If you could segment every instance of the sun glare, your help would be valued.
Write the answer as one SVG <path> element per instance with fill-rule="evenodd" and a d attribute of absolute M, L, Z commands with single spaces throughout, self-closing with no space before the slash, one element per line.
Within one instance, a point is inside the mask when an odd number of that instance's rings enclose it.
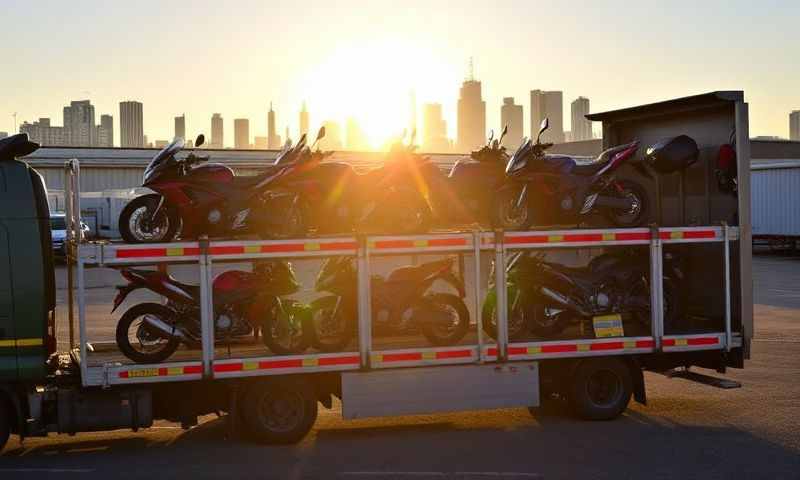
<path fill-rule="evenodd" d="M 379 148 L 392 138 L 398 136 L 411 124 L 412 91 L 416 98 L 418 118 L 422 103 L 435 99 L 439 101 L 452 97 L 453 85 L 457 85 L 459 77 L 458 71 L 447 60 L 437 57 L 435 53 L 407 42 L 391 41 L 378 41 L 365 44 L 353 44 L 340 47 L 322 63 L 313 68 L 301 86 L 315 113 L 314 123 L 329 120 L 337 121 L 341 125 L 343 138 L 347 118 L 354 118 L 363 132 L 370 147 Z"/>

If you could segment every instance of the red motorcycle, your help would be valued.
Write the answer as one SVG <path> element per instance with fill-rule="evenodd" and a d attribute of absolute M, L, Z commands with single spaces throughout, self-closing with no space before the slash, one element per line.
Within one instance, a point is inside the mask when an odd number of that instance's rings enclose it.
<path fill-rule="evenodd" d="M 119 229 L 124 240 L 130 243 L 169 242 L 179 235 L 183 238 L 196 238 L 203 233 L 213 236 L 229 236 L 233 234 L 257 234 L 265 238 L 302 236 L 307 228 L 299 193 L 278 187 L 281 181 L 295 173 L 303 166 L 295 160 L 307 149 L 305 134 L 294 148 L 289 142 L 273 164 L 262 174 L 254 176 L 235 176 L 230 168 L 222 164 L 204 163 L 209 159 L 191 153 L 181 160 L 176 156 L 184 147 L 184 139 L 178 138 L 156 155 L 145 170 L 142 186 L 157 192 L 138 197 L 128 203 L 120 216 Z M 199 135 L 194 145 L 199 146 L 204 143 L 204 135 Z M 320 129 L 317 142 L 324 136 L 324 129 Z"/>
<path fill-rule="evenodd" d="M 243 271 L 227 271 L 217 276 L 213 282 L 215 343 L 223 344 L 237 337 L 261 334 L 264 344 L 276 354 L 302 353 L 311 342 L 310 329 L 303 327 L 309 320 L 308 307 L 293 300 L 280 297 L 297 292 L 300 288 L 290 264 L 284 261 L 269 261 L 257 263 L 252 273 Z M 164 305 L 150 302 L 134 305 L 123 314 L 116 327 L 116 342 L 121 352 L 136 363 L 159 363 L 170 357 L 181 343 L 195 349 L 201 345 L 200 287 L 183 283 L 160 271 L 129 268 L 123 268 L 120 273 L 130 283 L 119 287 L 113 306 L 112 314 L 132 291 L 143 288 L 165 297 L 168 301 Z"/>
<path fill-rule="evenodd" d="M 642 225 L 647 219 L 649 198 L 645 189 L 636 181 L 617 179 L 616 172 L 621 165 L 632 160 L 640 143 L 635 142 L 611 148 L 603 152 L 593 162 L 581 164 L 575 158 L 565 155 L 549 155 L 544 153 L 553 143 L 541 143 L 540 137 L 550 124 L 546 118 L 542 123 L 535 143 L 528 140 L 521 145 L 506 165 L 506 184 L 496 193 L 495 224 L 506 230 L 523 230 L 532 225 L 581 224 L 589 215 L 600 214 L 606 217 L 617 227 L 632 227 Z M 639 162 L 634 165 L 639 170 L 645 170 Z"/>

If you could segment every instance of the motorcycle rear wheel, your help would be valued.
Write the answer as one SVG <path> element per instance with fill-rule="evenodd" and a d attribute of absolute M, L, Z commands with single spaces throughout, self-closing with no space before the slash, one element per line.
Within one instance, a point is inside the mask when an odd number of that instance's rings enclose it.
<path fill-rule="evenodd" d="M 151 303 L 143 303 L 134 306 L 127 310 L 120 319 L 116 328 L 116 342 L 121 352 L 128 358 L 136 363 L 145 364 L 161 363 L 170 357 L 177 349 L 180 343 L 179 339 L 174 336 L 164 338 L 152 333 L 148 332 L 142 323 L 144 315 L 152 315 L 169 324 L 174 324 L 174 312 L 161 304 Z M 138 342 L 138 346 L 132 341 L 131 334 Z M 130 332 L 133 326 L 134 331 Z"/>
<path fill-rule="evenodd" d="M 646 190 L 636 182 L 628 180 L 623 180 L 615 182 L 621 187 L 621 192 L 614 191 L 614 195 L 623 198 L 631 199 L 632 205 L 630 210 L 607 209 L 604 214 L 612 221 L 614 225 L 623 228 L 630 228 L 640 226 L 647 220 L 648 208 L 648 196 Z M 613 185 L 606 190 L 608 191 L 614 189 Z"/>
<path fill-rule="evenodd" d="M 455 323 L 445 326 L 432 323 L 421 323 L 421 329 L 423 334 L 430 343 L 436 346 L 449 346 L 454 345 L 460 341 L 466 334 L 469 328 L 469 311 L 461 298 L 452 294 L 438 293 L 428 296 L 428 300 L 439 308 L 443 308 L 454 317 Z"/>
<path fill-rule="evenodd" d="M 335 313 L 337 297 L 329 296 L 316 299 L 310 303 L 311 328 L 312 338 L 311 343 L 314 348 L 326 353 L 340 352 L 345 350 L 353 336 L 353 330 L 345 310 L 341 304 Z"/>
<path fill-rule="evenodd" d="M 157 194 L 148 194 L 133 199 L 124 208 L 119 219 L 119 230 L 122 237 L 127 243 L 147 243 L 168 242 L 176 238 L 181 222 L 176 210 L 164 204 L 158 214 L 159 218 L 155 220 L 156 225 L 148 226 L 146 221 L 157 207 L 162 197 Z"/>

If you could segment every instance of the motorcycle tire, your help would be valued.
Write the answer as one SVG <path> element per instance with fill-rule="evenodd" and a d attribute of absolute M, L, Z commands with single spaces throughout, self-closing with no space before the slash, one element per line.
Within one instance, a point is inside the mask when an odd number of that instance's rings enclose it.
<path fill-rule="evenodd" d="M 274 353 L 279 355 L 300 354 L 306 350 L 310 343 L 309 329 L 310 331 L 309 308 L 294 300 L 287 299 L 282 301 L 283 309 L 279 308 L 278 303 L 274 301 L 268 310 L 263 321 L 261 337 L 266 347 Z M 286 336 L 287 331 L 291 332 L 291 338 Z M 292 321 L 291 325 L 286 321 Z"/>
<path fill-rule="evenodd" d="M 179 230 L 180 224 L 180 218 L 175 210 L 167 206 L 163 206 L 159 213 L 167 223 L 166 227 L 162 229 L 161 234 L 148 238 L 137 232 L 135 227 L 131 228 L 131 218 L 135 212 L 143 208 L 147 211 L 151 211 L 155 209 L 160 201 L 161 196 L 157 194 L 149 194 L 135 198 L 128 203 L 123 210 L 120 215 L 118 226 L 121 235 L 124 241 L 128 243 L 147 243 L 168 242 L 174 240 Z"/>
<path fill-rule="evenodd" d="M 457 315 L 458 319 L 457 323 L 447 332 L 443 333 L 439 326 L 426 322 L 421 322 L 421 330 L 423 334 L 430 343 L 436 346 L 449 346 L 457 344 L 466 334 L 469 328 L 470 321 L 468 308 L 460 297 L 452 294 L 441 293 L 437 293 L 426 296 L 426 300 L 439 307 L 449 307 L 453 309 Z"/>
<path fill-rule="evenodd" d="M 493 227 L 505 230 L 514 231 L 525 230 L 529 228 L 533 222 L 533 211 L 529 204 L 518 209 L 516 217 L 510 213 L 516 209 L 516 203 L 519 193 L 518 189 L 511 186 L 507 186 L 502 188 L 496 193 L 491 210 L 491 219 Z"/>
<path fill-rule="evenodd" d="M 310 307 L 311 326 L 310 330 L 312 335 L 311 345 L 316 349 L 325 353 L 331 353 L 344 351 L 350 342 L 353 336 L 353 332 L 352 323 L 345 309 L 340 306 L 335 318 L 331 319 L 330 314 L 334 310 L 338 297 L 332 296 L 327 296 L 315 300 L 311 302 Z M 335 333 L 331 334 L 321 335 L 320 332 L 324 330 L 320 322 L 330 320 L 335 324 Z"/>
<path fill-rule="evenodd" d="M 608 219 L 616 226 L 622 228 L 631 228 L 643 225 L 647 221 L 649 209 L 649 199 L 647 191 L 639 183 L 629 180 L 622 180 L 615 183 L 622 188 L 622 193 L 614 191 L 615 196 L 629 197 L 631 196 L 638 201 L 638 205 L 633 212 L 624 212 L 617 209 L 606 209 L 604 212 Z M 614 189 L 613 185 L 608 189 Z"/>
<path fill-rule="evenodd" d="M 508 335 L 509 341 L 517 341 L 523 339 L 530 330 L 530 323 L 529 316 L 522 305 L 518 305 L 515 311 L 509 312 L 509 318 Z M 497 339 L 496 310 L 497 301 L 496 296 L 496 289 L 490 289 L 482 306 L 482 322 L 483 330 L 493 339 Z M 513 286 L 508 286 L 508 297 L 512 299 L 517 287 Z"/>
<path fill-rule="evenodd" d="M 168 323 L 172 323 L 174 312 L 168 308 L 160 304 L 152 303 L 143 303 L 134 306 L 129 309 L 123 314 L 118 323 L 116 329 L 116 342 L 120 350 L 126 357 L 135 362 L 141 364 L 150 364 L 161 363 L 171 356 L 177 349 L 180 343 L 178 337 L 172 336 L 165 341 L 160 348 L 151 352 L 144 352 L 139 350 L 130 343 L 130 339 L 128 333 L 134 321 L 148 314 L 153 315 L 163 320 Z"/>

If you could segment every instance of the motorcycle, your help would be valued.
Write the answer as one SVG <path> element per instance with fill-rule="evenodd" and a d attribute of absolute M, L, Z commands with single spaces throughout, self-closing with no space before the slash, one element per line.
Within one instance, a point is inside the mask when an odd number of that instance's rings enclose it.
<path fill-rule="evenodd" d="M 297 292 L 300 288 L 290 264 L 284 261 L 259 262 L 252 273 L 243 271 L 228 271 L 220 274 L 213 280 L 214 326 L 216 344 L 224 344 L 237 337 L 261 334 L 263 343 L 276 354 L 301 354 L 311 341 L 308 335 L 308 308 L 293 300 L 280 297 Z M 121 317 L 116 328 L 116 342 L 121 352 L 136 363 L 159 363 L 170 357 L 181 343 L 195 349 L 201 345 L 200 287 L 182 283 L 165 273 L 158 271 L 129 268 L 121 268 L 120 273 L 130 283 L 117 287 L 118 291 L 113 303 L 112 314 L 132 291 L 144 288 L 167 298 L 166 304 L 140 303 L 128 309 Z"/>
<path fill-rule="evenodd" d="M 554 144 L 541 142 L 541 136 L 550 125 L 547 117 L 542 123 L 535 143 L 529 139 L 522 144 L 513 155 L 506 166 L 507 183 L 498 193 L 494 210 L 495 224 L 506 230 L 523 230 L 534 224 L 540 225 L 572 223 L 581 223 L 583 219 L 595 213 L 603 214 L 617 227 L 632 227 L 640 225 L 647 220 L 649 198 L 645 189 L 635 181 L 617 179 L 615 172 L 624 163 L 632 159 L 640 144 L 636 142 L 614 147 L 603 152 L 592 163 L 580 164 L 571 156 L 544 154 Z M 634 166 L 645 173 L 644 167 L 637 162 Z"/>
<path fill-rule="evenodd" d="M 385 278 L 378 276 L 371 277 L 371 297 L 373 332 L 377 334 L 406 334 L 419 328 L 429 342 L 437 346 L 454 345 L 463 338 L 469 328 L 469 312 L 463 300 L 465 293 L 463 281 L 453 271 L 453 259 L 449 258 L 413 266 L 406 266 L 395 269 Z M 354 259 L 345 257 L 331 257 L 324 262 L 315 283 L 315 291 L 331 293 L 311 302 L 312 346 L 324 352 L 342 351 L 356 334 L 358 313 L 357 274 Z M 428 292 L 435 280 L 441 280 L 453 287 L 459 294 Z"/>
<path fill-rule="evenodd" d="M 263 173 L 253 176 L 236 176 L 230 168 L 222 164 L 206 163 L 209 159 L 191 153 L 181 160 L 176 156 L 184 147 L 184 140 L 178 137 L 156 155 L 145 170 L 142 186 L 157 192 L 137 197 L 127 204 L 120 215 L 119 229 L 124 241 L 132 243 L 169 242 L 179 235 L 184 238 L 196 238 L 201 234 L 225 236 L 238 233 L 256 233 L 265 237 L 285 237 L 300 236 L 306 231 L 301 208 L 297 201 L 298 196 L 284 191 L 274 193 L 270 190 L 278 180 L 293 173 L 298 166 L 295 160 L 305 149 L 305 134 L 294 148 L 289 141 L 273 163 Z M 205 142 L 202 134 L 197 137 L 195 146 L 199 147 Z M 325 134 L 322 128 L 317 141 Z"/>
<path fill-rule="evenodd" d="M 649 334 L 651 318 L 650 308 L 651 290 L 647 257 L 632 249 L 604 254 L 594 258 L 586 268 L 572 268 L 544 260 L 545 253 L 518 251 L 511 256 L 506 268 L 508 333 L 509 340 L 520 340 L 530 333 L 546 338 L 559 334 L 571 323 L 592 324 L 593 318 L 601 316 L 618 316 L 618 321 L 633 320 L 635 326 Z M 665 265 L 663 281 L 664 303 L 664 322 L 667 329 L 677 328 L 682 320 L 683 299 L 679 294 L 678 285 L 684 278 L 678 259 L 671 254 L 665 254 Z M 488 294 L 483 304 L 482 319 L 485 332 L 496 339 L 496 291 L 494 287 L 494 267 L 493 263 Z"/>

